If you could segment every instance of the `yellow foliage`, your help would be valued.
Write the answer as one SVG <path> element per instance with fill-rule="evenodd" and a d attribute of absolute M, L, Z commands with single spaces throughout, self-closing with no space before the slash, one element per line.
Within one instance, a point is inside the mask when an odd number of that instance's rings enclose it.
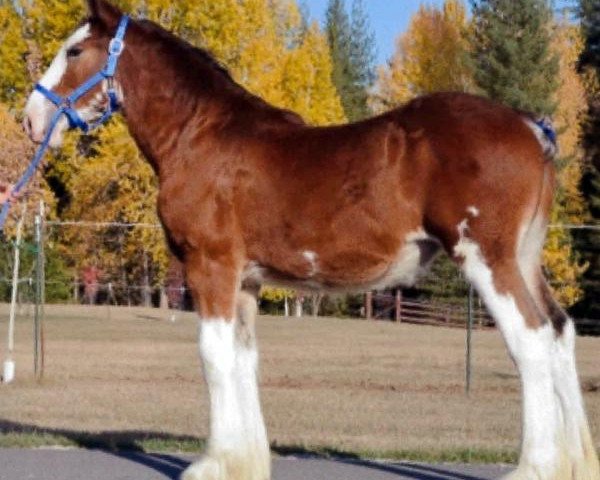
<path fill-rule="evenodd" d="M 584 201 L 579 188 L 582 175 L 584 152 L 580 142 L 582 134 L 582 122 L 587 110 L 586 91 L 583 79 L 577 72 L 577 64 L 579 56 L 583 48 L 583 39 L 579 28 L 564 21 L 556 26 L 552 43 L 552 47 L 559 57 L 559 75 L 561 82 L 556 94 L 557 109 L 554 118 L 556 128 L 559 133 L 558 137 L 560 161 L 559 182 L 561 190 L 561 199 L 564 205 L 565 215 L 559 220 L 569 223 L 582 223 L 585 215 Z"/>
<path fill-rule="evenodd" d="M 379 70 L 378 81 L 371 98 L 370 102 L 375 111 L 385 111 L 409 100 L 415 96 L 440 91 L 471 91 L 474 87 L 468 56 L 469 49 L 467 31 L 469 27 L 466 9 L 463 2 L 459 0 L 446 0 L 442 8 L 422 5 L 411 20 L 408 30 L 397 39 L 395 53 L 387 66 Z"/>
<path fill-rule="evenodd" d="M 311 123 L 320 124 L 344 121 L 341 102 L 331 81 L 331 62 L 325 37 L 315 24 L 305 32 L 296 0 L 184 0 L 177 2 L 162 0 L 121 0 L 116 2 L 120 7 L 158 23 L 196 45 L 207 49 L 231 71 L 233 77 L 247 89 L 279 107 L 296 110 Z M 62 214 L 65 219 L 97 222 L 156 223 L 156 180 L 150 168 L 141 156 L 122 121 L 113 121 L 84 143 L 77 134 L 68 134 L 64 146 L 52 163 L 51 173 L 64 185 L 69 196 L 69 202 Z M 162 236 L 149 229 L 133 229 L 121 237 L 109 239 L 94 232 L 66 230 L 62 242 L 73 266 L 97 255 L 103 255 L 103 264 L 116 269 L 121 254 L 139 260 L 140 252 L 147 251 L 161 278 L 167 263 L 166 249 Z M 25 14 L 27 30 L 30 40 L 22 54 L 39 58 L 35 70 L 41 72 L 83 15 L 84 2 L 80 0 L 34 0 L 27 8 Z M 292 294 L 283 290 L 270 290 L 273 299 Z M 19 85 L 18 90 L 22 94 L 29 89 L 26 78 Z M 12 58 L 0 48 L 0 70 L 3 60 Z M 12 35 L 14 43 L 20 35 Z"/>
<path fill-rule="evenodd" d="M 246 88 L 278 107 L 291 109 L 305 117 L 307 121 L 317 124 L 337 123 L 344 120 L 342 105 L 331 79 L 332 66 L 326 38 L 315 23 L 306 32 L 302 32 L 302 19 L 296 2 L 292 0 L 246 0 L 242 2 L 231 0 L 216 2 L 207 0 L 198 2 L 198 7 L 188 12 L 188 21 L 199 26 L 197 42 L 209 50 L 229 69 L 236 80 Z"/>
<path fill-rule="evenodd" d="M 71 158 L 65 158 L 60 173 L 72 200 L 63 215 L 68 219 L 77 221 L 135 223 L 154 225 L 159 224 L 156 212 L 157 180 L 149 164 L 145 161 L 128 133 L 125 124 L 119 119 L 112 122 L 99 131 L 97 140 L 92 145 L 93 153 L 84 155 L 66 146 L 72 153 Z M 116 274 L 122 266 L 123 257 L 129 261 L 127 274 L 133 279 L 140 279 L 143 274 L 143 256 L 147 255 L 155 267 L 156 279 L 162 280 L 168 265 L 168 254 L 162 233 L 159 229 L 139 227 L 105 232 L 89 229 L 82 230 L 64 229 L 63 243 L 68 246 L 64 253 L 73 265 L 90 258 L 101 257 L 105 274 Z"/>
<path fill-rule="evenodd" d="M 554 120 L 558 133 L 559 152 L 558 195 L 551 216 L 551 223 L 555 225 L 576 223 L 582 223 L 586 220 L 584 203 L 579 187 L 583 171 L 583 151 L 580 144 L 581 132 L 581 120 L 586 111 L 585 87 L 583 80 L 576 70 L 579 56 L 583 46 L 580 29 L 576 26 L 564 21 L 556 25 L 552 43 L 552 47 L 559 59 L 559 75 L 561 82 L 556 94 L 557 109 Z M 583 294 L 578 282 L 587 267 L 581 264 L 579 257 L 573 247 L 573 239 L 568 229 L 551 227 L 544 250 L 544 263 L 555 292 L 560 302 L 567 307 L 576 303 Z"/>
<path fill-rule="evenodd" d="M 29 80 L 27 74 L 27 70 L 23 64 L 23 60 L 27 52 L 27 45 L 23 37 L 23 29 L 22 21 L 12 6 L 11 2 L 0 3 L 0 101 L 6 102 L 14 106 L 22 96 L 29 84 Z"/>
<path fill-rule="evenodd" d="M 43 64 L 47 65 L 54 57 L 64 41 L 72 32 L 77 23 L 85 15 L 85 2 L 78 0 L 34 0 L 30 2 L 25 2 L 24 18 L 26 19 L 27 35 L 31 40 L 29 47 L 39 50 Z"/>
<path fill-rule="evenodd" d="M 588 266 L 580 264 L 572 246 L 572 239 L 568 230 L 560 228 L 550 228 L 543 254 L 543 261 L 553 289 L 558 300 L 563 306 L 567 307 L 571 306 L 581 299 L 583 292 L 580 287 L 578 281 Z M 560 208 L 556 207 L 551 216 L 551 222 L 555 224 L 560 221 L 561 214 Z"/>
<path fill-rule="evenodd" d="M 275 288 L 266 286 L 261 288 L 260 295 L 261 298 L 270 302 L 277 303 L 283 302 L 287 298 L 295 298 L 296 294 L 294 290 L 285 289 L 279 288 Z"/>
<path fill-rule="evenodd" d="M 0 103 L 0 183 L 15 183 L 28 164 L 33 154 L 33 148 L 31 143 L 24 133 L 20 125 L 6 106 Z M 53 198 L 48 193 L 47 185 L 41 175 L 36 174 L 27 190 L 22 196 L 20 201 L 25 200 L 28 204 L 28 211 L 31 217 L 33 212 L 37 212 L 39 200 L 43 200 L 52 206 Z M 15 206 L 11 211 L 6 231 L 11 234 L 14 229 L 16 217 L 20 215 L 21 209 Z"/>
<path fill-rule="evenodd" d="M 327 40 L 316 24 L 312 24 L 306 32 L 301 44 L 296 49 L 289 51 L 283 67 L 282 78 L 282 97 L 281 105 L 298 113 L 311 123 L 321 125 L 336 123 L 342 123 L 345 119 L 343 108 L 335 87 L 331 81 L 332 65 Z"/>

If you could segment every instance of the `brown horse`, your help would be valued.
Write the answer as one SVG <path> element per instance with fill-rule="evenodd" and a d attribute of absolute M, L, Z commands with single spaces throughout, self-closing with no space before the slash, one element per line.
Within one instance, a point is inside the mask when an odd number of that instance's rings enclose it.
<path fill-rule="evenodd" d="M 600 471 L 585 412 L 575 365 L 573 323 L 555 301 L 542 273 L 540 258 L 554 189 L 553 144 L 529 116 L 485 99 L 459 93 L 442 93 L 419 98 L 396 110 L 357 124 L 320 128 L 308 126 L 296 114 L 273 107 L 241 88 L 207 52 L 193 47 L 149 21 L 131 21 L 116 77 L 120 99 L 131 134 L 161 180 L 158 210 L 172 249 L 183 263 L 201 320 L 199 347 L 210 396 L 210 436 L 206 456 L 183 473 L 185 480 L 265 480 L 270 478 L 269 448 L 261 411 L 256 379 L 257 353 L 254 330 L 255 295 L 262 282 L 336 291 L 358 291 L 413 283 L 440 249 L 446 250 L 473 283 L 496 320 L 521 377 L 523 394 L 523 436 L 521 462 L 510 479 L 600 480 Z M 70 92 L 105 64 L 108 44 L 123 13 L 103 0 L 89 0 L 90 15 L 67 41 L 40 82 L 60 95 Z M 36 91 L 28 101 L 25 124 L 33 140 L 42 140 L 55 107 Z M 92 120 L 107 101 L 104 84 L 83 97 L 75 106 L 83 119 Z M 60 145 L 64 121 L 52 137 L 52 144 Z"/>

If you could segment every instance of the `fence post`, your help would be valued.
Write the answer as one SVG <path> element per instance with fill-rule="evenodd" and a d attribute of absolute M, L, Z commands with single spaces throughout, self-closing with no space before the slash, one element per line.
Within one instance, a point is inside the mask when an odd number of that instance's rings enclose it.
<path fill-rule="evenodd" d="M 14 345 L 14 335 L 16 308 L 19 281 L 20 261 L 20 252 L 22 236 L 22 230 L 26 212 L 26 203 L 23 203 L 22 214 L 17 226 L 16 240 L 14 248 L 14 258 L 11 300 L 9 317 L 8 338 L 7 345 L 8 349 L 7 356 L 3 366 L 3 372 L 2 379 L 3 383 L 9 383 L 14 380 L 15 372 L 15 362 L 13 357 Z"/>
<path fill-rule="evenodd" d="M 472 342 L 473 316 L 473 297 L 474 293 L 473 286 L 469 284 L 469 289 L 467 307 L 468 318 L 467 327 L 467 335 L 466 358 L 466 385 L 465 389 L 468 396 L 471 390 L 472 374 Z"/>
<path fill-rule="evenodd" d="M 144 307 L 149 308 L 152 306 L 152 293 L 150 287 L 150 274 L 148 264 L 148 252 L 144 251 L 144 280 L 143 293 L 142 298 L 143 296 Z"/>
<path fill-rule="evenodd" d="M 35 299 L 34 322 L 34 370 L 35 376 L 38 380 L 43 377 L 44 365 L 44 328 L 43 324 L 44 316 L 45 292 L 45 272 L 44 237 L 44 229 L 45 209 L 43 201 L 40 201 L 39 208 L 39 212 L 35 217 L 35 226 L 36 258 L 36 282 Z"/>
<path fill-rule="evenodd" d="M 365 316 L 367 320 L 371 320 L 373 316 L 373 296 L 372 292 L 367 292 L 365 295 Z"/>
<path fill-rule="evenodd" d="M 399 323 L 403 322 L 402 321 L 402 291 L 400 288 L 396 289 L 395 302 L 395 321 Z"/>

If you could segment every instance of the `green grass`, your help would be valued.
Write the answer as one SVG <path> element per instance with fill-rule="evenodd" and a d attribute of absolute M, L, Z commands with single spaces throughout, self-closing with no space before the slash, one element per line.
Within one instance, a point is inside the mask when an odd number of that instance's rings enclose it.
<path fill-rule="evenodd" d="M 204 440 L 191 438 L 155 437 L 134 433 L 75 433 L 69 432 L 65 434 L 31 431 L 27 432 L 12 432 L 0 433 L 0 448 L 31 448 L 54 447 L 64 447 L 94 449 L 102 449 L 112 451 L 174 452 L 189 453 L 197 453 L 203 449 L 205 445 Z"/>
<path fill-rule="evenodd" d="M 70 434 L 66 435 L 32 431 L 30 432 L 9 432 L 0 434 L 0 448 L 31 448 L 56 447 L 102 449 L 112 451 L 134 451 L 160 453 L 190 453 L 197 454 L 203 450 L 205 443 L 202 439 L 184 438 L 163 438 L 132 434 L 90 433 Z M 496 464 L 515 464 L 518 458 L 517 451 L 510 451 L 462 448 L 445 450 L 352 451 L 348 450 L 340 450 L 325 446 L 290 446 L 273 444 L 272 449 L 274 454 L 283 456 L 298 454 L 326 458 L 379 459 L 398 461 L 408 461 L 433 463 Z"/>
<path fill-rule="evenodd" d="M 481 449 L 457 448 L 433 450 L 429 449 L 395 450 L 386 451 L 366 450 L 341 450 L 324 446 L 290 446 L 272 445 L 272 450 L 276 453 L 281 455 L 306 454 L 324 458 L 376 459 L 394 461 L 408 461 L 430 463 L 490 464 L 516 464 L 518 460 L 518 451 L 512 451 Z"/>

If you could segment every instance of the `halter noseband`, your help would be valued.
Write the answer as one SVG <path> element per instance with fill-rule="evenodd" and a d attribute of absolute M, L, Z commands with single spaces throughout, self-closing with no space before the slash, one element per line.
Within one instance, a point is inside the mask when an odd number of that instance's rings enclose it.
<path fill-rule="evenodd" d="M 114 77 L 120 56 L 125 47 L 124 39 L 129 22 L 129 17 L 125 15 L 121 19 L 114 37 L 110 42 L 108 50 L 109 56 L 103 69 L 97 73 L 76 89 L 68 96 L 63 98 L 40 84 L 36 84 L 34 88 L 55 105 L 59 108 L 53 115 L 44 139 L 27 169 L 23 175 L 14 186 L 11 197 L 5 201 L 1 207 L 0 216 L 0 237 L 2 236 L 4 227 L 13 199 L 29 182 L 38 168 L 49 145 L 50 139 L 61 117 L 66 114 L 70 128 L 79 128 L 85 133 L 107 122 L 110 118 L 120 107 L 116 90 L 114 86 Z M 99 119 L 90 125 L 84 121 L 73 106 L 83 96 L 100 83 L 107 80 L 107 95 L 110 101 L 107 108 Z"/>
<path fill-rule="evenodd" d="M 106 63 L 103 69 L 90 78 L 80 86 L 73 91 L 69 96 L 63 98 L 40 84 L 36 84 L 34 89 L 45 97 L 60 109 L 58 116 L 66 115 L 70 128 L 79 128 L 85 133 L 105 123 L 120 107 L 116 90 L 114 86 L 114 77 L 120 56 L 123 51 L 125 46 L 124 39 L 129 22 L 129 16 L 122 16 L 115 35 L 110 42 L 108 50 L 109 55 Z M 107 108 L 99 120 L 90 125 L 85 121 L 81 117 L 73 106 L 83 96 L 100 83 L 107 80 L 107 95 L 109 99 L 109 103 Z"/>

